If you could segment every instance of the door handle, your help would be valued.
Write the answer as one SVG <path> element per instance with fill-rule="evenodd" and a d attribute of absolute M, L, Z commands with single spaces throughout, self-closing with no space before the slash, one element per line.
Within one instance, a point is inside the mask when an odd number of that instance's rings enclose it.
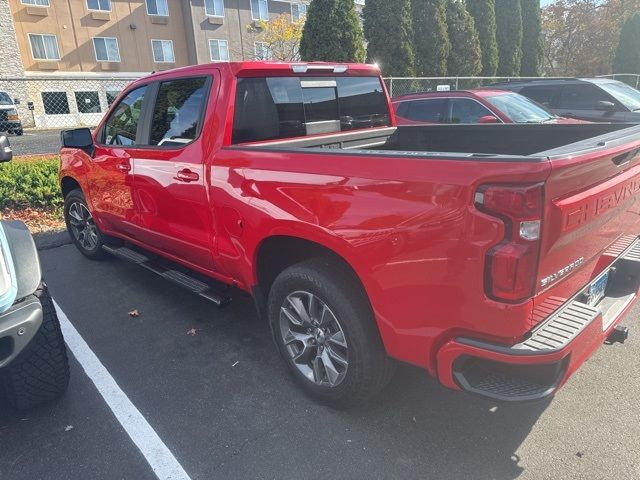
<path fill-rule="evenodd" d="M 121 163 L 116 166 L 116 167 L 119 171 L 124 172 L 129 172 L 131 171 L 131 167 L 129 163 Z"/>
<path fill-rule="evenodd" d="M 188 169 L 183 169 L 179 171 L 178 171 L 176 175 L 175 179 L 180 181 L 190 183 L 188 182 L 193 182 L 199 180 L 199 174 Z"/>

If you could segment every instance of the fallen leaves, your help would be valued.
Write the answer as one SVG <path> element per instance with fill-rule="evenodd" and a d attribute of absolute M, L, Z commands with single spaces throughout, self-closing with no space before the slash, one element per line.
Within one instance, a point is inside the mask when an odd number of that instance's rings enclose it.
<path fill-rule="evenodd" d="M 61 231 L 66 228 L 63 218 L 61 209 L 51 208 L 23 207 L 21 208 L 4 208 L 0 210 L 0 219 L 20 220 L 24 222 L 29 228 L 32 233 L 39 233 L 57 231 Z"/>

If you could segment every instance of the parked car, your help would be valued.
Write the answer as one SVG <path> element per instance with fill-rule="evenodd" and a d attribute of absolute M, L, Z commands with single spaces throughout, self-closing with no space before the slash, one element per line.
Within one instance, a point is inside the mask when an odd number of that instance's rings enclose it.
<path fill-rule="evenodd" d="M 541 104 L 557 115 L 595 122 L 625 122 L 636 123 L 640 122 L 640 91 L 622 82 L 605 78 L 545 79 L 526 81 L 516 81 L 493 85 L 493 88 L 504 89 L 519 93 Z"/>
<path fill-rule="evenodd" d="M 39 259 L 33 239 L 27 227 L 20 221 L 0 220 L 0 396 L 13 407 L 22 410 L 35 407 L 58 397 L 66 390 L 69 379 L 69 369 L 65 346 L 60 326 L 52 300 L 46 286 L 42 281 Z M 0 136 L 0 163 L 11 160 L 11 149 L 6 137 Z"/>
<path fill-rule="evenodd" d="M 468 90 L 445 92 L 426 92 L 407 95 L 391 98 L 398 125 L 409 125 L 429 123 L 460 124 L 493 123 L 578 123 L 578 120 L 563 118 L 559 117 L 527 98 L 516 93 L 493 89 L 475 89 Z"/>
<path fill-rule="evenodd" d="M 67 227 L 78 250 L 92 260 L 111 254 L 138 264 L 220 306 L 229 302 L 232 294 L 215 286 L 214 279 L 251 294 L 261 315 L 269 321 L 277 348 L 295 379 L 312 397 L 339 406 L 359 404 L 377 393 L 391 377 L 395 359 L 422 367 L 448 387 L 499 400 L 520 401 L 543 398 L 554 393 L 605 339 L 623 339 L 626 332 L 617 325 L 636 300 L 640 281 L 640 218 L 633 207 L 640 192 L 640 126 L 612 124 L 434 125 L 396 127 L 380 71 L 372 65 L 311 63 L 234 62 L 194 66 L 150 75 L 131 83 L 95 130 L 79 129 L 62 132 L 60 181 Z"/>
<path fill-rule="evenodd" d="M 23 136 L 23 128 L 16 107 L 15 102 L 8 93 L 4 91 L 0 91 L 0 132 L 5 132 Z"/>

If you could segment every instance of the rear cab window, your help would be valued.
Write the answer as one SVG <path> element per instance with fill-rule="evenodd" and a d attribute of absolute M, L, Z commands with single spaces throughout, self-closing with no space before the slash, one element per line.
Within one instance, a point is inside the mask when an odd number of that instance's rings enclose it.
<path fill-rule="evenodd" d="M 298 137 L 319 134 L 387 126 L 391 125 L 388 102 L 379 77 L 372 76 L 326 77 L 309 77 L 287 76 L 285 77 L 260 77 L 238 78 L 237 82 L 232 139 L 232 144 Z"/>

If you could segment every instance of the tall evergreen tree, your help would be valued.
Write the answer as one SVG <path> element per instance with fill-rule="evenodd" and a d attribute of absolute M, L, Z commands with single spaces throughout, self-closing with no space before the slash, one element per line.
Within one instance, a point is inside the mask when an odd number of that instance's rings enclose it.
<path fill-rule="evenodd" d="M 448 36 L 446 20 L 446 0 L 412 0 L 415 59 L 416 76 L 445 76 L 447 72 L 447 61 L 451 47 Z"/>
<path fill-rule="evenodd" d="M 447 0 L 447 24 L 449 37 L 451 44 L 451 49 L 448 60 L 448 75 L 455 76 L 476 76 L 482 71 L 482 57 L 478 33 L 475 27 L 473 18 L 467 10 L 462 0 Z"/>
<path fill-rule="evenodd" d="M 522 25 L 521 0 L 496 0 L 495 10 L 496 16 L 496 35 L 498 47 L 499 58 L 497 74 L 501 76 L 518 76 L 520 72 L 521 61 L 522 57 L 522 38 L 523 34 Z"/>
<path fill-rule="evenodd" d="M 520 76 L 539 76 L 541 73 L 541 67 L 543 59 L 543 49 L 542 28 L 540 0 L 525 0 L 521 2 L 523 34 L 522 45 L 522 58 L 520 72 Z"/>
<path fill-rule="evenodd" d="M 482 76 L 491 77 L 495 76 L 498 66 L 498 49 L 496 35 L 496 23 L 495 0 L 466 0 L 467 9 L 474 19 L 475 25 L 478 32 L 482 53 Z"/>
<path fill-rule="evenodd" d="M 385 75 L 394 76 L 415 76 L 415 58 L 413 46 L 412 13 L 410 0 L 367 0 L 363 12 L 365 37 L 368 41 L 367 56 L 369 61 L 378 63 Z"/>
<path fill-rule="evenodd" d="M 619 42 L 616 52 L 614 62 L 614 73 L 631 73 L 640 74 L 640 14 L 635 14 L 624 23 L 621 30 Z"/>
<path fill-rule="evenodd" d="M 365 54 L 362 30 L 355 7 L 354 0 L 314 0 L 309 6 L 306 20 L 300 44 L 300 54 L 302 59 L 306 61 L 356 62 L 364 62 Z"/>

